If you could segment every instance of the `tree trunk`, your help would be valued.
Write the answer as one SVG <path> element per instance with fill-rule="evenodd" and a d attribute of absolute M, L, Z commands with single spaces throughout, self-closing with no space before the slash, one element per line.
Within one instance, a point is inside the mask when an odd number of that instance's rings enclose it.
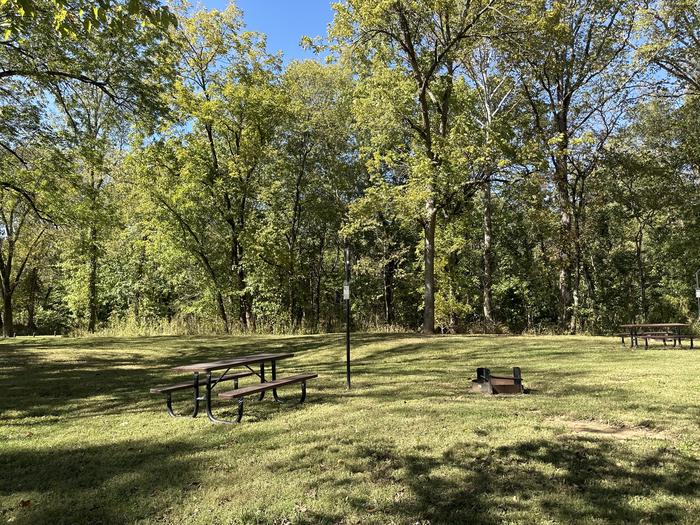
<path fill-rule="evenodd" d="M 89 313 L 88 332 L 93 333 L 95 332 L 97 321 L 98 308 L 97 285 L 98 261 L 97 238 L 97 227 L 91 226 L 89 230 L 90 241 L 89 254 L 89 263 L 90 269 L 88 287 L 88 305 Z"/>
<path fill-rule="evenodd" d="M 582 278 L 581 274 L 582 256 L 582 249 L 580 241 L 580 233 L 578 219 L 576 219 L 575 226 L 572 230 L 574 236 L 573 240 L 574 248 L 574 255 L 572 265 L 572 309 L 569 332 L 575 334 L 579 329 L 583 329 L 583 320 L 580 315 L 581 301 L 581 286 Z"/>
<path fill-rule="evenodd" d="M 316 270 L 315 295 L 315 331 L 318 331 L 320 326 L 321 320 L 320 318 L 321 314 L 321 293 L 323 269 L 323 257 L 325 245 L 325 237 L 326 233 L 324 229 L 319 240 L 319 245 L 318 262 Z"/>
<path fill-rule="evenodd" d="M 590 300 L 591 292 L 590 288 L 587 297 L 582 295 L 582 284 L 586 276 L 584 274 L 584 249 L 581 241 L 582 237 L 581 232 L 584 225 L 585 217 L 585 178 L 582 178 L 578 193 L 578 202 L 572 202 L 571 206 L 573 219 L 571 246 L 573 250 L 572 272 L 573 274 L 572 280 L 573 288 L 572 295 L 573 299 L 571 320 L 570 321 L 570 332 L 575 333 L 579 330 L 585 330 L 585 318 L 581 316 L 581 307 L 585 305 L 584 299 Z"/>
<path fill-rule="evenodd" d="M 246 327 L 249 331 L 256 332 L 256 318 L 253 309 L 253 296 L 249 292 L 245 292 L 246 323 Z"/>
<path fill-rule="evenodd" d="M 33 267 L 30 272 L 28 277 L 29 281 L 27 312 L 27 328 L 28 334 L 34 334 L 37 328 L 35 322 L 35 313 L 36 297 L 38 289 L 38 268 Z"/>
<path fill-rule="evenodd" d="M 571 247 L 572 233 L 572 219 L 570 209 L 570 202 L 567 157 L 568 138 L 566 134 L 567 126 L 564 122 L 559 124 L 559 130 L 563 138 L 554 157 L 554 180 L 557 192 L 557 198 L 560 216 L 558 264 L 559 268 L 559 303 L 558 322 L 560 327 L 566 330 L 570 329 L 571 317 L 572 293 L 571 289 L 572 283 L 572 251 Z"/>
<path fill-rule="evenodd" d="M 433 199 L 431 197 L 426 204 L 426 217 L 424 225 L 424 306 L 423 334 L 433 334 L 435 327 L 435 291 L 434 287 L 435 281 L 434 268 L 435 246 L 436 215 L 437 210 Z"/>
<path fill-rule="evenodd" d="M 14 337 L 13 311 L 12 296 L 12 292 L 5 289 L 3 292 L 3 337 Z"/>
<path fill-rule="evenodd" d="M 305 172 L 307 160 L 310 150 L 305 148 L 301 158 L 301 162 L 300 169 L 295 180 L 295 188 L 291 222 L 288 240 L 289 266 L 288 271 L 288 293 L 290 312 L 290 321 L 294 330 L 299 324 L 300 315 L 298 311 L 296 298 L 297 294 L 295 288 L 296 280 L 295 276 L 297 252 L 297 239 L 301 221 L 302 204 L 301 199 L 301 186 Z"/>
<path fill-rule="evenodd" d="M 237 300 L 231 297 L 232 306 L 238 310 L 238 320 L 241 330 L 245 331 L 248 326 L 248 308 L 244 290 L 246 286 L 245 282 L 246 278 L 245 271 L 242 265 L 242 248 L 238 239 L 235 223 L 231 223 L 232 234 L 231 253 L 230 253 L 232 269 L 234 273 L 234 280 Z"/>
<path fill-rule="evenodd" d="M 491 194 L 491 183 L 489 179 L 484 186 L 482 193 L 482 201 L 484 217 L 483 220 L 483 307 L 484 321 L 487 331 L 493 331 L 495 324 L 492 285 L 493 287 L 494 260 L 493 251 L 492 207 Z"/>
<path fill-rule="evenodd" d="M 646 276 L 643 259 L 643 227 L 640 227 L 635 238 L 636 256 L 640 293 L 640 304 L 641 322 L 647 322 L 648 316 L 648 306 L 646 290 Z"/>
<path fill-rule="evenodd" d="M 560 226 L 559 249 L 558 257 L 559 263 L 559 325 L 563 328 L 569 328 L 571 319 L 571 306 L 572 302 L 571 283 L 571 266 L 570 253 L 567 246 L 570 232 L 570 217 L 567 211 L 562 211 L 560 217 Z"/>
<path fill-rule="evenodd" d="M 394 313 L 394 277 L 396 270 L 396 260 L 390 259 L 384 266 L 383 272 L 384 282 L 384 305 L 385 321 L 387 325 L 393 325 L 395 320 Z"/>
<path fill-rule="evenodd" d="M 199 250 L 195 252 L 199 259 L 203 264 L 216 290 L 216 298 L 217 308 L 219 312 L 219 315 L 223 323 L 225 333 L 229 333 L 229 322 L 220 285 L 215 272 L 206 254 L 203 251 Z"/>
<path fill-rule="evenodd" d="M 239 265 L 236 278 L 239 301 L 238 310 L 239 308 L 239 321 L 241 329 L 245 331 L 248 327 L 249 316 L 248 295 L 244 288 L 246 287 L 245 280 L 246 278 L 244 269 Z"/>
<path fill-rule="evenodd" d="M 219 315 L 223 323 L 225 333 L 228 334 L 230 330 L 229 327 L 228 317 L 226 311 L 223 295 L 220 291 L 216 291 L 216 296 L 217 306 L 219 311 Z"/>
<path fill-rule="evenodd" d="M 1 286 L 3 302 L 3 312 L 2 321 L 3 337 L 14 337 L 13 308 L 12 297 L 14 290 L 12 283 L 9 265 L 5 266 L 3 263 L 3 268 L 2 275 L 0 277 L 2 279 Z"/>
<path fill-rule="evenodd" d="M 140 246 L 140 252 L 136 275 L 136 285 L 134 293 L 133 306 L 134 321 L 138 326 L 140 323 L 140 309 L 142 296 L 141 291 L 141 281 L 143 278 L 146 261 L 146 248 L 145 244 L 146 238 L 144 237 Z"/>

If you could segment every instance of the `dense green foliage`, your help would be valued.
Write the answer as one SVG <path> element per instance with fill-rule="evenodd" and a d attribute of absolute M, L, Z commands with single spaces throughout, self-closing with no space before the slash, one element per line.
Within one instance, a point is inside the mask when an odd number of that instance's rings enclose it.
<path fill-rule="evenodd" d="M 325 41 L 304 39 L 328 60 L 286 63 L 266 50 L 265 36 L 245 30 L 244 15 L 232 4 L 223 11 L 198 10 L 183 4 L 167 9 L 152 1 L 82 2 L 12 0 L 0 3 L 0 269 L 4 333 L 114 330 L 139 332 L 334 331 L 342 325 L 343 246 L 349 243 L 353 256 L 353 312 L 356 327 L 440 331 L 609 331 L 625 320 L 678 321 L 694 318 L 694 273 L 700 265 L 700 198 L 699 1 L 584 0 L 511 2 L 506 0 L 349 0 L 335 4 L 336 16 Z"/>

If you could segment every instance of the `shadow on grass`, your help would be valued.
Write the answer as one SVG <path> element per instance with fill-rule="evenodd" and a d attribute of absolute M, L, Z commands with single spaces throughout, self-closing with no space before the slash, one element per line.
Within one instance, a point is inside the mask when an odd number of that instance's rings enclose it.
<path fill-rule="evenodd" d="M 424 455 L 420 449 L 401 455 L 390 442 L 351 447 L 344 467 L 355 474 L 364 473 L 371 483 L 395 487 L 394 502 L 379 507 L 370 500 L 355 496 L 348 499 L 358 515 L 379 516 L 400 523 L 428 523 L 432 525 L 463 523 L 486 525 L 538 522 L 631 524 L 645 523 L 666 524 L 679 523 L 689 519 L 688 504 L 700 496 L 700 482 L 696 474 L 700 465 L 698 458 L 663 447 L 643 455 L 626 454 L 621 445 L 612 441 L 570 437 L 550 440 L 532 440 L 493 449 L 484 444 L 469 442 L 451 448 L 439 457 Z M 337 523 L 342 516 L 313 512 L 302 523 Z M 646 497 L 655 500 L 653 505 L 642 504 Z M 341 490 L 346 481 L 342 479 L 337 488 Z M 334 483 L 330 475 L 327 483 Z"/>
<path fill-rule="evenodd" d="M 38 451 L 27 449 L 2 453 L 3 475 L 0 481 L 0 495 L 14 503 L 14 509 L 0 509 L 2 515 L 13 514 L 12 521 L 19 524 L 56 524 L 60 523 L 111 524 L 125 523 L 162 514 L 165 509 L 161 507 L 164 501 L 178 501 L 200 486 L 196 476 L 196 462 L 190 455 L 199 451 L 198 446 L 183 441 L 166 441 L 150 442 L 135 440 L 124 442 L 83 446 L 78 444 L 70 448 L 51 448 Z M 40 494 L 40 501 L 25 500 L 21 503 L 17 494 Z"/>

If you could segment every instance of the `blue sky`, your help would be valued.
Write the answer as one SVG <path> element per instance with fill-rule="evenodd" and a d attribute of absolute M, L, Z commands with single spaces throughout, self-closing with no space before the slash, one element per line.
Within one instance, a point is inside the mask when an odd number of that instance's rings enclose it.
<path fill-rule="evenodd" d="M 261 32 L 266 34 L 268 39 L 268 51 L 273 52 L 280 50 L 284 53 L 285 62 L 295 59 L 314 58 L 314 54 L 301 49 L 298 44 L 303 35 L 314 36 L 325 36 L 327 27 L 332 20 L 333 12 L 331 8 L 331 0 L 236 0 L 236 5 L 243 11 L 247 29 Z M 227 4 L 227 0 L 202 0 L 204 6 L 208 8 L 224 9 Z"/>

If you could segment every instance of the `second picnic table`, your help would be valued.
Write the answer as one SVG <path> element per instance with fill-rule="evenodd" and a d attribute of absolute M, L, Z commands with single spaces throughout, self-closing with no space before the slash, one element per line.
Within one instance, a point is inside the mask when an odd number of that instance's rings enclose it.
<path fill-rule="evenodd" d="M 621 325 L 621 328 L 627 330 L 630 338 L 630 348 L 634 347 L 638 347 L 638 337 L 644 337 L 646 342 L 648 338 L 659 338 L 664 340 L 668 339 L 672 339 L 675 347 L 677 341 L 680 347 L 681 341 L 684 337 L 681 333 L 681 329 L 690 325 L 683 323 L 640 323 L 636 324 L 627 324 Z M 659 330 L 656 332 L 639 332 L 646 329 L 654 329 Z M 691 340 L 691 349 L 692 347 L 692 338 Z"/>

